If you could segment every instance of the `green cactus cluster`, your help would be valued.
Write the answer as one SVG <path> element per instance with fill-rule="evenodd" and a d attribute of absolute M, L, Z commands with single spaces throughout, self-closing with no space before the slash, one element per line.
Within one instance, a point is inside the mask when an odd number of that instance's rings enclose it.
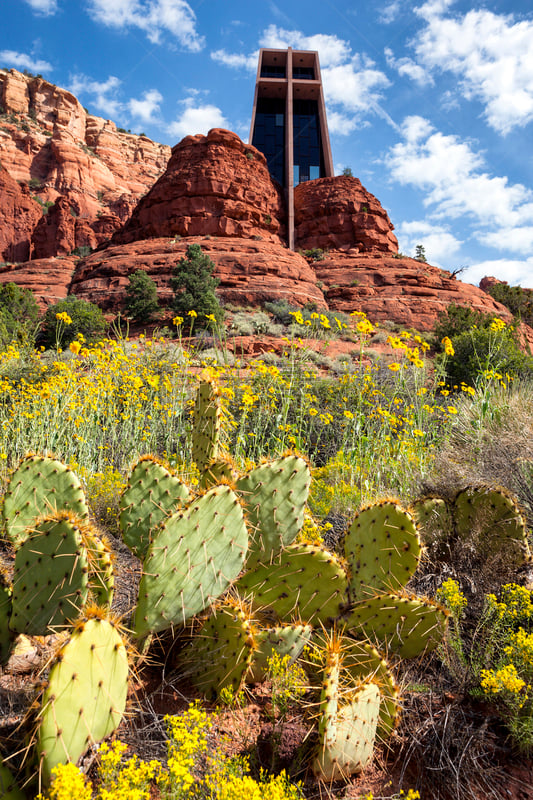
<path fill-rule="evenodd" d="M 200 492 L 193 492 L 155 458 L 145 455 L 133 466 L 120 502 L 120 524 L 123 540 L 142 563 L 142 575 L 131 627 L 138 645 L 165 631 L 191 637 L 178 656 L 185 674 L 210 698 L 228 686 L 236 693 L 244 684 L 263 680 L 272 653 L 296 659 L 310 650 L 308 672 L 318 691 L 318 744 L 313 763 L 315 774 L 328 781 L 360 771 L 372 756 L 375 739 L 390 736 L 398 716 L 398 694 L 391 667 L 380 651 L 391 657 L 414 657 L 435 647 L 443 636 L 447 613 L 433 602 L 410 595 L 405 588 L 419 564 L 421 546 L 416 522 L 395 500 L 370 505 L 357 514 L 345 537 L 344 558 L 303 540 L 302 531 L 311 475 L 306 460 L 291 453 L 239 476 L 231 458 L 220 454 L 220 398 L 212 383 L 201 382 L 194 408 L 193 459 L 201 471 Z M 128 663 L 124 638 L 103 606 L 111 605 L 114 578 L 111 549 L 92 528 L 80 484 L 69 468 L 43 455 L 25 458 L 10 480 L 3 509 L 7 535 L 16 550 L 13 585 L 0 581 L 0 655 L 7 660 L 16 633 L 46 634 L 76 623 L 70 639 L 54 659 L 38 716 L 37 749 L 41 772 L 46 782 L 55 763 L 74 761 L 94 742 L 110 734 L 123 715 L 127 691 Z"/>

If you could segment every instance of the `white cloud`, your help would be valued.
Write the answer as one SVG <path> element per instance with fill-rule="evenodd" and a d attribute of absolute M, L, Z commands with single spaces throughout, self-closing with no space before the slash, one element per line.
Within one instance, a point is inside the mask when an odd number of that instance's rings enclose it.
<path fill-rule="evenodd" d="M 363 127 L 367 127 L 369 123 L 358 123 L 357 119 L 337 111 L 331 110 L 327 112 L 328 129 L 331 134 L 348 135 L 357 128 Z"/>
<path fill-rule="evenodd" d="M 35 59 L 34 56 L 10 50 L 2 50 L 0 53 L 0 63 L 16 68 L 20 70 L 27 69 L 33 72 L 43 73 L 52 71 L 52 67 L 50 63 L 43 60 Z"/>
<path fill-rule="evenodd" d="M 526 226 L 501 228 L 493 232 L 479 232 L 475 235 L 479 241 L 496 249 L 525 254 L 533 250 L 533 226 Z"/>
<path fill-rule="evenodd" d="M 385 24 L 389 24 L 393 22 L 397 17 L 399 13 L 401 8 L 401 4 L 400 0 L 394 0 L 379 11 L 379 21 Z"/>
<path fill-rule="evenodd" d="M 152 123 L 156 122 L 160 111 L 160 107 L 163 97 L 157 89 L 152 89 L 145 92 L 140 100 L 130 99 L 128 103 L 128 107 L 132 116 L 138 118 L 147 123 Z"/>
<path fill-rule="evenodd" d="M 401 222 L 396 229 L 396 234 L 398 238 L 401 252 L 414 256 L 417 245 L 423 245 L 427 259 L 431 264 L 439 266 L 443 263 L 449 263 L 450 258 L 456 254 L 462 245 L 462 241 L 456 238 L 447 227 L 437 225 L 429 220 L 418 220 L 407 222 Z"/>
<path fill-rule="evenodd" d="M 238 69 L 243 69 L 252 72 L 256 72 L 257 68 L 259 50 L 249 55 L 239 54 L 232 54 L 223 49 L 220 49 L 211 53 L 211 58 L 215 61 L 231 68 Z"/>
<path fill-rule="evenodd" d="M 120 79 L 114 76 L 109 76 L 108 81 L 101 82 L 95 81 L 88 77 L 82 74 L 76 74 L 70 78 L 69 90 L 78 97 L 85 95 L 90 96 L 92 104 L 107 115 L 109 119 L 113 119 L 123 111 L 123 105 L 116 96 L 118 90 L 121 85 Z"/>
<path fill-rule="evenodd" d="M 472 265 L 459 275 L 460 280 L 471 283 L 478 284 L 481 279 L 486 276 L 491 276 L 503 281 L 507 281 L 510 285 L 519 285 L 525 288 L 533 288 L 533 257 L 523 261 L 507 259 L 489 260 Z"/>
<path fill-rule="evenodd" d="M 159 44 L 164 33 L 169 33 L 174 36 L 185 49 L 196 52 L 202 49 L 204 45 L 204 38 L 199 35 L 196 30 L 196 16 L 189 4 L 184 0 L 89 0 L 89 12 L 94 19 L 109 27 L 122 28 L 135 27 L 144 31 L 151 43 Z"/>
<path fill-rule="evenodd" d="M 38 15 L 46 16 L 53 15 L 57 10 L 57 0 L 25 0 Z"/>
<path fill-rule="evenodd" d="M 406 76 L 417 83 L 421 86 L 434 85 L 433 78 L 425 69 L 408 57 L 404 57 L 396 59 L 391 49 L 387 47 L 384 52 L 386 57 L 387 64 L 391 69 L 395 69 L 401 77 Z"/>
<path fill-rule="evenodd" d="M 512 15 L 499 15 L 485 9 L 468 11 L 465 15 L 453 18 L 441 16 L 450 4 L 444 0 L 436 0 L 420 7 L 417 12 L 428 24 L 411 43 L 421 64 L 430 69 L 441 72 L 451 72 L 458 77 L 460 90 L 465 98 L 479 100 L 484 106 L 484 113 L 490 126 L 500 133 L 505 134 L 515 127 L 522 127 L 533 120 L 533 60 L 531 44 L 533 40 L 533 19 L 516 21 Z"/>
<path fill-rule="evenodd" d="M 193 105 L 195 101 L 192 97 L 182 102 L 185 107 L 183 112 L 180 117 L 168 125 L 167 129 L 168 133 L 180 139 L 188 135 L 205 134 L 212 128 L 228 128 L 228 123 L 222 112 L 217 106 L 210 104 Z"/>
<path fill-rule="evenodd" d="M 417 116 L 406 118 L 403 125 L 404 140 L 391 148 L 386 158 L 386 163 L 394 180 L 417 187 L 427 193 L 423 204 L 433 208 L 433 217 L 438 218 L 460 218 L 468 215 L 484 228 L 488 227 L 504 235 L 507 229 L 516 229 L 525 227 L 533 222 L 533 192 L 521 184 L 510 184 L 507 177 L 492 176 L 483 170 L 485 165 L 481 154 L 474 151 L 469 143 L 460 141 L 457 136 L 444 134 L 435 130 L 427 120 Z M 483 238 L 486 234 L 479 234 L 478 238 Z"/>

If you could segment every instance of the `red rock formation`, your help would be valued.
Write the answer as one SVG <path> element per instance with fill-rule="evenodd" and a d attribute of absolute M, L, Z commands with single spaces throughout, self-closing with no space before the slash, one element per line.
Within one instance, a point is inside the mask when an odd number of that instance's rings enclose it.
<path fill-rule="evenodd" d="M 299 184 L 294 190 L 295 210 L 295 237 L 296 247 L 305 250 L 314 248 L 344 250 L 353 250 L 357 252 L 378 251 L 386 253 L 398 253 L 398 242 L 393 233 L 393 227 L 386 212 L 376 198 L 365 189 L 356 177 L 339 176 L 315 180 Z"/>
<path fill-rule="evenodd" d="M 36 225 L 42 216 L 42 209 L 37 202 L 31 199 L 28 187 L 19 185 L 9 174 L 0 162 L 0 260 L 11 262 L 24 261 L 30 258 L 32 233 Z"/>
<path fill-rule="evenodd" d="M 80 216 L 79 209 L 72 200 L 61 196 L 56 202 L 40 220 L 34 230 L 32 239 L 34 247 L 33 257 L 39 259 L 52 257 L 56 255 L 68 255 L 77 249 L 84 248 L 94 249 L 101 243 L 109 239 L 114 232 L 121 227 L 120 219 L 112 214 L 103 215 L 91 222 L 85 217 Z"/>
<path fill-rule="evenodd" d="M 188 136 L 175 146 L 166 171 L 146 196 L 141 201 L 127 224 L 113 237 L 112 244 L 127 243 L 144 239 L 168 236 L 189 236 L 207 235 L 246 238 L 259 238 L 278 244 L 282 242 L 285 209 L 282 193 L 274 184 L 267 169 L 265 157 L 255 148 L 244 144 L 235 133 L 215 128 L 206 135 Z"/>
<path fill-rule="evenodd" d="M 12 282 L 24 288 L 31 289 L 38 304 L 43 308 L 66 297 L 75 265 L 76 258 L 58 257 L 27 262 L 22 264 L 10 265 L 0 267 L 0 283 Z"/>
<path fill-rule="evenodd" d="M 349 313 L 355 310 L 364 311 L 372 321 L 390 320 L 423 332 L 432 329 L 439 314 L 451 304 L 467 306 L 485 313 L 495 313 L 508 322 L 511 316 L 507 308 L 494 300 L 479 288 L 451 277 L 449 272 L 407 257 L 398 258 L 378 252 L 365 255 L 331 252 L 321 261 L 314 263 L 318 279 L 324 283 L 323 290 L 330 309 Z"/>
<path fill-rule="evenodd" d="M 94 253 L 80 261 L 72 280 L 71 291 L 78 296 L 98 304 L 105 310 L 118 310 L 123 304 L 129 275 L 138 269 L 145 269 L 156 282 L 161 303 L 169 303 L 172 297 L 169 281 L 175 264 L 185 255 L 189 244 L 198 243 L 215 264 L 214 274 L 221 280 L 216 293 L 225 301 L 241 305 L 258 305 L 267 300 L 285 298 L 291 304 L 302 307 L 307 301 L 316 302 L 319 307 L 325 307 L 324 296 L 317 286 L 315 273 L 302 256 L 277 244 L 237 238 L 197 238 L 183 240 L 163 239 L 149 239 L 124 245 L 110 246 Z"/>
<path fill-rule="evenodd" d="M 119 132 L 113 122 L 88 115 L 76 98 L 70 93 L 39 78 L 28 77 L 14 70 L 0 70 L 0 104 L 5 112 L 0 130 L 0 161 L 15 180 L 29 184 L 32 191 L 42 201 L 55 201 L 60 197 L 66 198 L 96 233 L 95 223 L 99 215 L 112 215 L 125 223 L 137 203 L 163 171 L 170 155 L 170 147 L 153 142 L 145 136 Z M 76 226 L 75 236 L 80 236 L 71 249 L 82 246 L 87 238 L 86 226 Z M 95 241 L 102 241 L 97 234 Z"/>
<path fill-rule="evenodd" d="M 495 285 L 500 284 L 508 285 L 508 281 L 503 281 L 491 276 L 486 276 L 481 279 L 479 285 L 480 289 L 481 289 L 485 292 L 489 292 L 490 288 Z"/>

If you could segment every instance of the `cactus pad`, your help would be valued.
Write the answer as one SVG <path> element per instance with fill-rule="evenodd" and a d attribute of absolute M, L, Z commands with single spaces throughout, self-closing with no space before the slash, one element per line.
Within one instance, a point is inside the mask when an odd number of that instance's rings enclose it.
<path fill-rule="evenodd" d="M 456 532 L 460 540 L 476 538 L 476 550 L 483 559 L 501 554 L 507 561 L 519 566 L 531 558 L 527 540 L 525 520 L 513 498 L 505 490 L 486 487 L 469 487 L 458 493 L 454 501 L 454 511 Z"/>
<path fill-rule="evenodd" d="M 11 652 L 14 639 L 14 635 L 8 626 L 12 611 L 12 594 L 11 589 L 0 572 L 0 666 L 5 665 L 9 659 Z"/>
<path fill-rule="evenodd" d="M 248 562 L 249 567 L 258 561 L 265 563 L 271 560 L 281 549 L 294 541 L 303 525 L 305 505 L 307 501 L 311 479 L 310 470 L 304 459 L 291 454 L 273 462 L 261 465 L 237 481 L 237 490 L 245 504 L 251 533 L 250 552 Z"/>
<path fill-rule="evenodd" d="M 255 634 L 256 650 L 254 654 L 253 663 L 247 680 L 252 683 L 256 683 L 265 679 L 268 669 L 268 661 L 275 652 L 281 657 L 290 656 L 291 662 L 295 661 L 301 653 L 304 647 L 310 640 L 313 628 L 309 625 L 293 625 L 289 624 L 259 631 Z"/>
<path fill-rule="evenodd" d="M 10 623 L 11 630 L 32 635 L 46 635 L 57 631 L 58 627 L 77 617 L 88 596 L 88 563 L 86 550 L 83 544 L 81 530 L 85 523 L 64 512 L 41 521 L 20 545 L 16 551 L 13 584 L 12 613 Z"/>
<path fill-rule="evenodd" d="M 212 615 L 204 624 L 195 639 L 188 655 L 191 660 L 190 675 L 195 686 L 210 698 L 216 697 L 224 687 L 230 687 L 236 694 L 243 684 L 251 665 L 255 647 L 252 625 L 247 610 L 241 603 L 226 603 L 217 607 Z"/>
<path fill-rule="evenodd" d="M 128 684 L 128 661 L 126 647 L 119 632 L 110 621 L 95 616 L 80 623 L 68 642 L 61 650 L 51 668 L 47 687 L 43 694 L 37 739 L 37 747 L 44 783 L 49 783 L 52 768 L 60 763 L 76 762 L 89 746 L 109 735 L 121 721 L 125 708 Z"/>
<path fill-rule="evenodd" d="M 193 416 L 192 459 L 202 473 L 212 461 L 217 460 L 219 439 L 221 426 L 221 410 L 219 394 L 215 386 L 209 381 L 202 381 L 199 386 L 196 395 Z"/>
<path fill-rule="evenodd" d="M 283 550 L 279 556 L 270 564 L 259 564 L 239 578 L 236 584 L 237 591 L 251 603 L 255 611 L 271 610 L 280 621 L 289 622 L 302 619 L 313 624 L 321 622 L 326 624 L 328 620 L 337 616 L 347 588 L 347 578 L 342 563 L 334 554 L 312 545 L 291 545 Z"/>
<path fill-rule="evenodd" d="M 7 536 L 13 544 L 18 545 L 26 536 L 27 529 L 32 527 L 36 518 L 66 510 L 83 519 L 88 517 L 88 511 L 80 481 L 72 470 L 59 461 L 49 457 L 31 455 L 23 459 L 11 477 L 4 498 L 2 512 Z"/>
<path fill-rule="evenodd" d="M 87 552 L 89 567 L 89 590 L 95 603 L 100 606 L 111 607 L 114 593 L 114 583 L 113 554 L 106 538 L 99 536 L 97 532 L 88 525 L 82 530 L 82 539 Z"/>
<path fill-rule="evenodd" d="M 380 700 L 380 692 L 378 686 L 373 683 L 362 684 L 353 694 L 349 702 L 341 706 L 336 702 L 337 708 L 333 711 L 331 702 L 326 701 L 328 691 L 333 691 L 336 695 L 335 688 L 325 681 L 322 695 L 318 750 L 313 761 L 312 768 L 315 775 L 325 781 L 329 782 L 345 778 L 360 773 L 372 758 L 379 716 Z"/>
<path fill-rule="evenodd" d="M 206 608 L 225 591 L 241 571 L 247 552 L 248 536 L 241 507 L 237 497 L 228 486 L 219 486 L 212 489 L 185 508 L 165 521 L 151 543 L 144 562 L 144 570 L 139 589 L 139 597 L 134 619 L 134 628 L 138 637 L 183 624 L 194 615 Z"/>
<path fill-rule="evenodd" d="M 404 586 L 414 573 L 418 565 L 421 548 L 416 526 L 410 514 L 394 502 L 386 501 L 369 506 L 358 513 L 345 538 L 345 555 L 351 570 L 350 591 L 355 601 L 367 595 L 371 596 L 378 592 L 393 592 Z"/>
<path fill-rule="evenodd" d="M 385 659 L 378 650 L 366 642 L 356 642 L 344 636 L 342 654 L 342 666 L 350 675 L 354 681 L 368 680 L 380 687 L 381 701 L 377 731 L 377 738 L 383 741 L 388 738 L 392 732 L 398 720 L 400 708 L 398 688 L 392 672 Z"/>
<path fill-rule="evenodd" d="M 434 496 L 428 496 L 421 498 L 414 503 L 410 509 L 419 530 L 423 542 L 429 544 L 436 544 L 443 543 L 450 540 L 453 535 L 453 524 L 452 515 L 447 502 L 442 498 Z"/>
<path fill-rule="evenodd" d="M 17 785 L 14 777 L 0 756 L 0 797 L 3 800 L 26 800 L 26 797 Z"/>
<path fill-rule="evenodd" d="M 387 651 L 391 650 L 402 658 L 411 658 L 434 649 L 442 639 L 447 625 L 447 613 L 444 609 L 428 600 L 389 594 L 383 594 L 354 604 L 343 618 L 347 630 L 357 638 L 371 640 Z"/>
<path fill-rule="evenodd" d="M 121 496 L 119 521 L 124 542 L 140 559 L 144 558 L 154 532 L 166 517 L 177 511 L 189 498 L 189 492 L 186 486 L 169 472 L 158 460 L 150 456 L 143 456 L 134 466 L 129 477 L 128 484 Z"/>

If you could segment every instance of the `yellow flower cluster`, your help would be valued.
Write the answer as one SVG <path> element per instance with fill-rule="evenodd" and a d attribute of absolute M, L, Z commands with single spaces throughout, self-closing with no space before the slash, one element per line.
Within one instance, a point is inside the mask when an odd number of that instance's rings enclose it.
<path fill-rule="evenodd" d="M 467 601 L 465 595 L 460 591 L 459 584 L 454 579 L 448 579 L 442 583 L 437 593 L 437 599 L 456 616 L 460 616 L 467 605 Z"/>
<path fill-rule="evenodd" d="M 85 777 L 77 767 L 71 763 L 57 765 L 52 770 L 52 781 L 51 786 L 46 795 L 38 794 L 36 800 L 91 800 L 92 796 L 92 787 L 90 783 L 86 781 Z"/>
<path fill-rule="evenodd" d="M 481 680 L 480 684 L 483 690 L 489 694 L 497 694 L 503 692 L 509 692 L 512 694 L 519 694 L 526 685 L 526 682 L 518 675 L 517 670 L 514 664 L 508 664 L 498 669 L 485 669 L 481 670 Z"/>

